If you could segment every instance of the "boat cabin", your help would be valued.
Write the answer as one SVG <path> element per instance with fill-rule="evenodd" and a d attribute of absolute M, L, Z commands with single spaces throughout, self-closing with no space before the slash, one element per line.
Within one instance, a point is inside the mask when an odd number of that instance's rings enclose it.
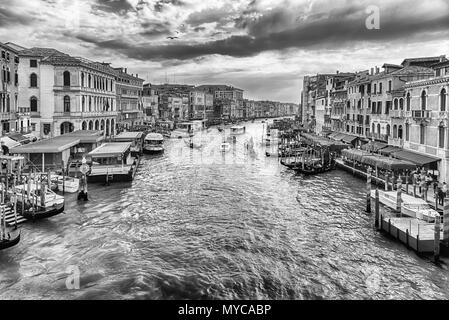
<path fill-rule="evenodd" d="M 238 135 L 246 133 L 246 127 L 242 126 L 233 126 L 235 127 L 231 127 L 231 135 Z"/>
<path fill-rule="evenodd" d="M 142 132 L 122 132 L 114 138 L 114 141 L 120 143 L 130 142 L 131 144 L 131 152 L 133 156 L 138 156 L 142 154 L 143 149 L 144 137 L 144 133 Z"/>
<path fill-rule="evenodd" d="M 91 170 L 88 176 L 89 181 L 132 181 L 137 165 L 136 160 L 131 153 L 132 142 L 117 143 L 105 143 L 88 154 L 88 156 L 91 160 Z"/>
<path fill-rule="evenodd" d="M 164 151 L 163 142 L 164 144 L 164 138 L 162 134 L 156 133 L 150 133 L 145 137 L 144 146 L 144 152 L 151 153 L 155 153 Z"/>

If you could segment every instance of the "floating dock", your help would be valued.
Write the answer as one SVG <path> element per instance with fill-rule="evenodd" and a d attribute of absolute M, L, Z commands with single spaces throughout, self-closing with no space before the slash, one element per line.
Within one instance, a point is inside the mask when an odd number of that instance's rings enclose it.
<path fill-rule="evenodd" d="M 387 217 L 381 216 L 380 218 L 379 227 L 381 231 L 385 232 L 392 237 L 405 244 L 408 248 L 412 249 L 418 253 L 434 253 L 435 247 L 435 225 L 426 223 L 421 220 L 414 218 L 409 218 L 401 217 L 403 218 Z M 440 228 L 440 239 L 443 239 L 443 233 Z"/>
<path fill-rule="evenodd" d="M 5 208 L 5 220 L 6 224 L 10 227 L 14 227 L 16 223 L 16 221 L 14 213 L 12 209 L 8 206 L 0 205 L 0 208 Z M 17 214 L 17 225 L 20 225 L 27 222 L 28 220 L 19 214 Z"/>

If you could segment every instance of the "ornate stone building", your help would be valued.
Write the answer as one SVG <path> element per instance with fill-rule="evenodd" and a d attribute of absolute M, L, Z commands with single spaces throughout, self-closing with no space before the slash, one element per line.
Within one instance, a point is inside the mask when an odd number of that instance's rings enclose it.
<path fill-rule="evenodd" d="M 31 125 L 33 133 L 39 137 L 44 138 L 54 137 L 77 130 L 103 130 L 105 135 L 114 135 L 116 131 L 117 111 L 115 70 L 107 65 L 78 57 L 73 57 L 54 49 L 40 48 L 25 49 L 19 52 L 21 62 L 19 66 L 20 89 L 19 106 L 23 108 L 29 108 L 31 112 Z"/>

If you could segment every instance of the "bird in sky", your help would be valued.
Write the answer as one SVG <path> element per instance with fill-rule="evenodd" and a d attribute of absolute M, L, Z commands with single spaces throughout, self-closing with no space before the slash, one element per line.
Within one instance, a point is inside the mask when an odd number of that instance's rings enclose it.
<path fill-rule="evenodd" d="M 174 36 L 171 36 L 167 37 L 167 39 L 171 39 L 172 40 L 177 39 L 179 38 Z"/>

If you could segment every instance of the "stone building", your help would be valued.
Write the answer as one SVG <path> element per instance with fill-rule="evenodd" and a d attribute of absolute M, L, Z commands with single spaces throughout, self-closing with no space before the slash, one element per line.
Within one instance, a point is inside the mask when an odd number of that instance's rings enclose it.
<path fill-rule="evenodd" d="M 117 99 L 118 120 L 118 124 L 121 129 L 130 129 L 136 125 L 143 125 L 145 119 L 142 100 L 143 92 L 143 86 L 144 80 L 139 78 L 138 75 L 128 74 L 127 68 L 114 68 L 116 74 L 115 78 Z"/>
<path fill-rule="evenodd" d="M 437 170 L 441 182 L 449 183 L 449 72 L 449 61 L 442 61 L 431 66 L 435 71 L 433 77 L 409 82 L 405 85 L 405 108 L 403 113 L 404 124 L 405 130 L 403 138 L 403 143 L 404 149 L 414 153 L 409 154 L 413 157 L 415 153 L 426 160 L 426 167 L 431 170 Z"/>
<path fill-rule="evenodd" d="M 28 133 L 30 125 L 29 112 L 29 105 L 23 108 L 19 108 L 19 76 L 18 72 L 20 59 L 17 50 L 5 44 L 0 43 L 0 73 L 0 112 L 1 130 L 3 135 L 12 132 L 17 132 Z"/>
<path fill-rule="evenodd" d="M 111 135 L 115 134 L 117 114 L 115 70 L 107 65 L 78 57 L 73 57 L 54 49 L 40 48 L 33 48 L 20 51 L 19 78 L 19 108 L 29 108 L 31 113 L 31 129 L 36 136 L 43 138 L 54 137 L 78 130 L 103 130 L 105 135 Z"/>

